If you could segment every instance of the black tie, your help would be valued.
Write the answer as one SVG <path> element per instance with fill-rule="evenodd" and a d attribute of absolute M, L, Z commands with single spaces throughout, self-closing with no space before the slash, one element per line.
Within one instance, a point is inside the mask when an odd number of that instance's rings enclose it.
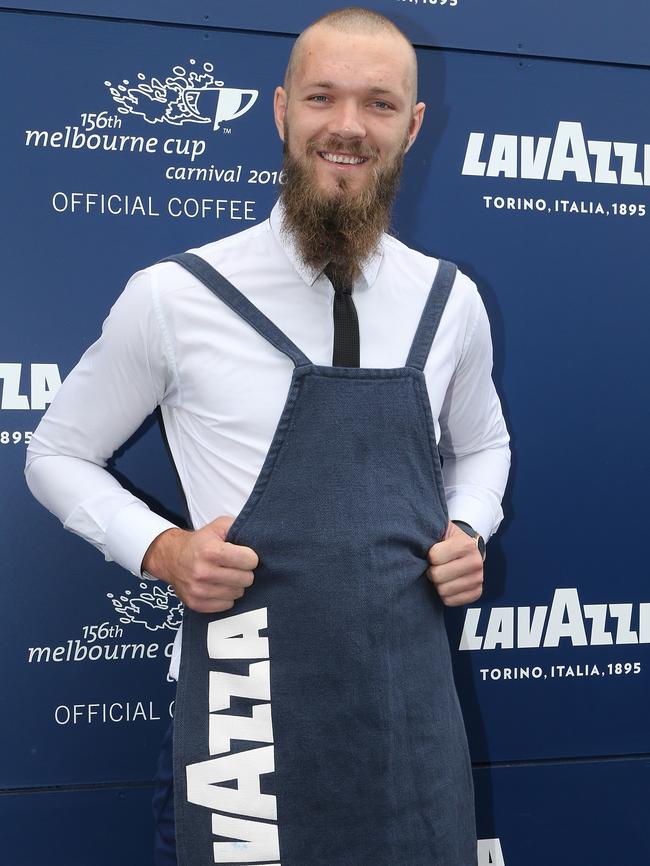
<path fill-rule="evenodd" d="M 352 286 L 350 280 L 342 277 L 333 267 L 331 263 L 325 268 L 325 273 L 331 281 L 335 291 L 333 309 L 334 331 L 333 358 L 333 366 L 344 367 L 360 367 L 360 352 L 358 319 L 356 309 L 352 297 Z"/>

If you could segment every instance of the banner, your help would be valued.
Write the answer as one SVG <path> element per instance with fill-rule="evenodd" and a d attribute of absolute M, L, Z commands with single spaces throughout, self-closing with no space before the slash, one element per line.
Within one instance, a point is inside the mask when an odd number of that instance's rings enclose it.
<path fill-rule="evenodd" d="M 447 610 L 448 632 L 475 771 L 480 865 L 646 864 L 650 851 L 640 807 L 650 748 L 650 601 L 645 548 L 648 402 L 645 398 L 650 300 L 645 278 L 650 202 L 650 125 L 644 112 L 649 76 L 647 65 L 648 12 L 638 4 L 590 11 L 582 1 L 562 11 L 536 5 L 381 1 L 372 7 L 393 16 L 419 46 L 420 96 L 428 104 L 423 128 L 407 159 L 394 219 L 394 233 L 408 245 L 452 261 L 477 282 L 490 316 L 495 356 L 494 376 L 512 436 L 513 468 L 504 503 L 505 521 L 487 549 L 484 597 L 473 606 Z M 220 4 L 218 13 L 175 4 L 83 5 L 86 16 L 0 11 L 0 49 L 5 60 L 2 227 L 5 242 L 0 347 L 1 554 L 5 611 L 1 650 L 9 686 L 0 726 L 8 744 L 0 776 L 11 824 L 42 816 L 43 835 L 10 836 L 4 859 L 13 866 L 42 860 L 68 866 L 121 862 L 124 852 L 145 864 L 152 827 L 147 805 L 158 749 L 173 712 L 174 688 L 166 673 L 182 610 L 169 586 L 129 575 L 62 527 L 29 496 L 23 477 L 26 444 L 59 385 L 91 342 L 130 275 L 165 256 L 230 234 L 265 219 L 280 189 L 281 146 L 272 119 L 272 90 L 281 81 L 295 31 L 333 5 L 314 1 L 306 6 Z M 182 508 L 158 430 L 150 419 L 111 461 L 110 471 L 158 512 L 180 523 Z M 69 14 L 81 11 L 69 3 L 41 8 Z M 67 817 L 79 810 L 76 846 Z M 620 63 L 574 62 L 586 58 Z"/>

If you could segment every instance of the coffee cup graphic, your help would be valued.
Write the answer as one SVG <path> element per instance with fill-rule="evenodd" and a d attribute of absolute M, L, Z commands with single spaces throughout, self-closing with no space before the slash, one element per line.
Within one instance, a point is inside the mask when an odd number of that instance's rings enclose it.
<path fill-rule="evenodd" d="M 216 94 L 216 106 L 214 110 L 214 121 L 213 130 L 218 130 L 223 123 L 236 119 L 246 113 L 253 105 L 257 99 L 259 91 L 223 87 L 210 86 L 201 88 L 187 88 L 182 95 L 182 101 L 189 112 L 198 120 L 208 123 L 209 119 L 201 110 L 201 102 L 206 103 L 211 99 L 204 94 Z"/>

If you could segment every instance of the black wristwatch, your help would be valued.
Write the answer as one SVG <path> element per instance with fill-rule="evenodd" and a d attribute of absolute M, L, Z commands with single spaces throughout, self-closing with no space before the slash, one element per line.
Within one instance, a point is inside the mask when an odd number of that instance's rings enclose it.
<path fill-rule="evenodd" d="M 453 523 L 476 541 L 478 549 L 483 561 L 485 561 L 486 555 L 486 545 L 482 536 L 468 523 L 460 520 L 452 520 Z"/>

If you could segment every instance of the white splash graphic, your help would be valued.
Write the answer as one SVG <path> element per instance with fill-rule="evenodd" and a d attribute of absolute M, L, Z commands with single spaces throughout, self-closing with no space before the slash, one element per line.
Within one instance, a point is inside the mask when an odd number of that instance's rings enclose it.
<path fill-rule="evenodd" d="M 183 606 L 173 591 L 171 586 L 162 587 L 158 584 L 150 588 L 150 584 L 141 581 L 140 590 L 146 590 L 135 596 L 131 590 L 127 590 L 117 598 L 110 592 L 106 595 L 110 599 L 115 611 L 119 616 L 119 621 L 125 624 L 134 623 L 142 625 L 149 631 L 157 631 L 161 629 L 177 630 L 182 622 L 182 616 Z"/>
<path fill-rule="evenodd" d="M 162 81 L 155 77 L 149 79 L 142 73 L 137 73 L 138 83 L 132 85 L 127 78 L 117 85 L 105 81 L 120 113 L 138 115 L 150 124 L 167 123 L 178 126 L 188 123 L 212 124 L 215 131 L 224 123 L 236 119 L 248 111 L 257 100 L 258 91 L 224 87 L 224 82 L 213 77 L 213 64 L 206 62 L 199 71 L 178 65 L 173 67 L 172 73 Z M 196 66 L 196 61 L 190 58 L 189 65 Z"/>

